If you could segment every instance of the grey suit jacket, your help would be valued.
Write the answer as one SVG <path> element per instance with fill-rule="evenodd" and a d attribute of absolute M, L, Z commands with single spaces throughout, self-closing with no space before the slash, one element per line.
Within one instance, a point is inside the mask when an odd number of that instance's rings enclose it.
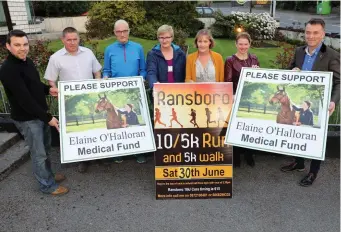
<path fill-rule="evenodd" d="M 328 71 L 333 72 L 333 77 L 331 97 L 331 101 L 338 103 L 340 99 L 340 54 L 334 50 L 328 47 L 324 44 L 322 44 L 321 48 L 313 64 L 312 71 Z M 293 59 L 288 69 L 292 69 L 296 67 L 302 69 L 303 64 L 305 56 L 305 50 L 306 46 L 302 46 L 297 48 Z"/>

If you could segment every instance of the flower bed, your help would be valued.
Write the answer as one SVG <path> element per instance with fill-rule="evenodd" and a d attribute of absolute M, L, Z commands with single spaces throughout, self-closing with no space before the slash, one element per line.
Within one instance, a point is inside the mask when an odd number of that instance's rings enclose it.
<path fill-rule="evenodd" d="M 216 22 L 213 24 L 212 29 L 213 35 L 217 37 L 233 38 L 238 31 L 237 29 L 248 32 L 251 36 L 253 40 L 269 40 L 273 39 L 276 31 L 277 21 L 267 13 L 255 13 L 237 12 L 233 12 L 229 15 L 225 16 L 219 10 L 215 15 Z"/>

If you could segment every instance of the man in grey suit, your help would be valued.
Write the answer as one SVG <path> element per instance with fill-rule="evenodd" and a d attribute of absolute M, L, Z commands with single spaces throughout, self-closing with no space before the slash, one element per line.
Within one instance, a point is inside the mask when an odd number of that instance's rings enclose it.
<path fill-rule="evenodd" d="M 329 107 L 329 116 L 335 111 L 335 104 L 339 103 L 340 97 L 340 56 L 338 52 L 326 46 L 323 42 L 325 35 L 325 22 L 321 19 L 312 19 L 306 24 L 305 33 L 305 40 L 308 46 L 299 47 L 297 48 L 293 59 L 288 69 L 310 71 L 328 71 L 333 72 L 331 99 Z M 309 173 L 298 183 L 302 186 L 311 186 L 316 178 L 320 168 L 321 160 L 312 160 Z M 304 171 L 304 158 L 296 157 L 294 162 L 288 165 L 281 167 L 281 170 L 285 172 L 295 171 Z"/>

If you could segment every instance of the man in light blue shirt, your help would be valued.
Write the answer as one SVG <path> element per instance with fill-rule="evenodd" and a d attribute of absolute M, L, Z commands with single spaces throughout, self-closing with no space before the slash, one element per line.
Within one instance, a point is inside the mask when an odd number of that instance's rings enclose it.
<path fill-rule="evenodd" d="M 146 66 L 143 48 L 140 44 L 133 42 L 129 40 L 129 33 L 130 31 L 128 23 L 124 20 L 119 20 L 115 22 L 114 31 L 117 41 L 110 45 L 105 49 L 104 55 L 104 59 L 103 78 L 127 77 L 132 76 L 142 76 L 145 80 L 146 76 Z M 146 158 L 142 155 L 136 155 L 137 163 L 146 163 Z M 120 163 L 123 161 L 122 157 L 115 157 L 114 160 L 116 163 Z"/>
<path fill-rule="evenodd" d="M 119 20 L 115 22 L 114 31 L 117 41 L 110 45 L 105 49 L 104 58 L 103 78 L 121 77 L 136 76 L 141 76 L 146 77 L 146 66 L 143 48 L 140 44 L 133 42 L 129 40 L 129 33 L 130 31 L 128 23 L 124 20 Z"/>

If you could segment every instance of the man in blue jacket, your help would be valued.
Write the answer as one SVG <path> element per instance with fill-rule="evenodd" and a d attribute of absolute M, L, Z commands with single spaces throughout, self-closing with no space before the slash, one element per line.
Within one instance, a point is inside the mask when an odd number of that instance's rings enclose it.
<path fill-rule="evenodd" d="M 146 66 L 143 48 L 140 44 L 133 42 L 129 40 L 129 33 L 130 31 L 128 23 L 124 20 L 119 20 L 115 22 L 114 31 L 117 41 L 110 45 L 105 49 L 104 58 L 103 78 L 123 77 L 136 76 L 141 76 L 146 77 Z"/>
<path fill-rule="evenodd" d="M 146 74 L 146 66 L 143 48 L 140 44 L 133 42 L 129 40 L 129 33 L 130 31 L 128 23 L 124 20 L 120 20 L 116 21 L 114 27 L 114 31 L 117 41 L 110 45 L 105 49 L 104 55 L 104 59 L 103 78 L 127 77 L 132 76 L 142 76 L 145 80 Z M 139 163 L 146 163 L 146 158 L 142 155 L 136 155 L 137 161 Z M 117 157 L 113 159 L 116 163 L 120 163 L 123 161 L 122 157 Z"/>

